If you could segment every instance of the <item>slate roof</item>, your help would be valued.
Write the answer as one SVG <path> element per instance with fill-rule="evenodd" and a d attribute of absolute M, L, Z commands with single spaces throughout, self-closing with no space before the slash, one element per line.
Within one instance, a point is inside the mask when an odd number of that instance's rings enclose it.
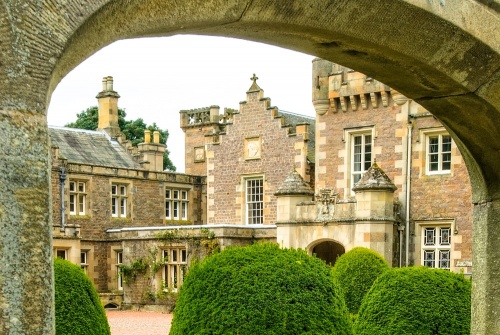
<path fill-rule="evenodd" d="M 110 137 L 107 133 L 99 131 L 94 131 L 61 127 L 49 126 L 49 134 L 52 145 L 59 147 L 59 153 L 60 157 L 66 159 L 72 163 L 80 163 L 121 168 L 126 168 L 137 169 L 141 168 L 140 164 L 136 162 L 118 142 Z"/>
<path fill-rule="evenodd" d="M 280 110 L 279 109 L 278 115 L 282 116 L 285 121 L 285 125 L 289 125 L 294 128 L 296 125 L 300 124 L 309 123 L 309 131 L 308 150 L 307 157 L 311 163 L 315 164 L 315 118 L 313 117 L 297 114 Z"/>

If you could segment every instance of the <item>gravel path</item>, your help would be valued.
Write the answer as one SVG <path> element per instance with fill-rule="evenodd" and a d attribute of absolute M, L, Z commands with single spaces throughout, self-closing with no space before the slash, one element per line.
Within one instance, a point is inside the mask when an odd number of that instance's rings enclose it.
<path fill-rule="evenodd" d="M 168 335 L 170 329 L 172 318 L 172 314 L 168 314 L 156 312 L 121 311 L 107 310 L 106 312 L 112 335 Z"/>

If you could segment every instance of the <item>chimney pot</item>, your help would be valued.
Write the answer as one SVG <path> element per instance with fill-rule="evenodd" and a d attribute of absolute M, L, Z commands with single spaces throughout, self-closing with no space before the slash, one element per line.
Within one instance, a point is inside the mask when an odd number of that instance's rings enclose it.
<path fill-rule="evenodd" d="M 154 131 L 153 134 L 153 142 L 156 143 L 160 143 L 160 132 L 158 131 Z"/>
<path fill-rule="evenodd" d="M 109 91 L 113 91 L 113 78 L 112 76 L 108 76 L 107 79 L 107 85 L 106 90 Z"/>
<path fill-rule="evenodd" d="M 144 142 L 146 143 L 150 143 L 151 141 L 151 131 L 149 130 L 145 130 L 144 133 Z"/>

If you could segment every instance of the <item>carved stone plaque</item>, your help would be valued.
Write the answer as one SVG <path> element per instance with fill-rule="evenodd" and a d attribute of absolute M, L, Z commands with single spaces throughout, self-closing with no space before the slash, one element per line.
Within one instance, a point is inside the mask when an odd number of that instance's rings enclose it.
<path fill-rule="evenodd" d="M 195 162 L 201 162 L 205 161 L 205 151 L 204 147 L 195 147 L 194 150 L 194 158 Z"/>
<path fill-rule="evenodd" d="M 249 138 L 245 139 L 245 159 L 259 159 L 261 156 L 261 142 L 259 137 L 254 137 L 256 138 Z"/>

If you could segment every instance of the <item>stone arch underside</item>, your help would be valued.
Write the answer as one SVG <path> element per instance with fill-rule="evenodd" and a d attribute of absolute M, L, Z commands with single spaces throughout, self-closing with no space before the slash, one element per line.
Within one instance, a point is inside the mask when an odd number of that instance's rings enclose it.
<path fill-rule="evenodd" d="M 331 1 L 325 0 L 297 1 L 285 0 L 202 0 L 168 1 L 163 0 L 93 1 L 69 0 L 36 2 L 3 2 L 0 6 L 0 127 L 5 145 L 0 148 L 0 256 L 7 266 L 0 267 L 0 278 L 19 278 L 14 281 L 1 281 L 0 303 L 10 306 L 1 312 L 0 331 L 7 334 L 52 334 L 51 222 L 50 206 L 48 140 L 45 115 L 52 90 L 68 72 L 93 53 L 116 40 L 147 36 L 168 36 L 178 34 L 199 34 L 234 37 L 267 43 L 307 53 L 348 66 L 378 79 L 421 104 L 440 119 L 454 137 L 466 161 L 471 179 L 475 205 L 473 315 L 473 334 L 500 333 L 500 321 L 494 314 L 500 307 L 500 297 L 487 293 L 496 290 L 495 282 L 500 278 L 500 267 L 495 260 L 500 258 L 495 243 L 500 237 L 500 229 L 496 228 L 500 215 L 500 132 L 497 128 L 500 123 L 500 19 L 498 2 L 391 0 L 374 2 L 370 0 Z"/>

